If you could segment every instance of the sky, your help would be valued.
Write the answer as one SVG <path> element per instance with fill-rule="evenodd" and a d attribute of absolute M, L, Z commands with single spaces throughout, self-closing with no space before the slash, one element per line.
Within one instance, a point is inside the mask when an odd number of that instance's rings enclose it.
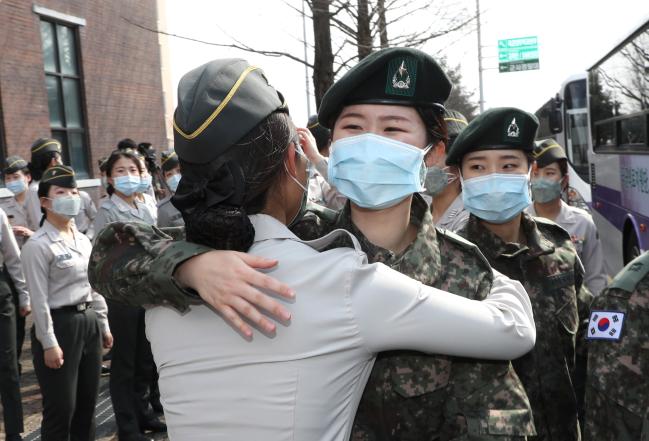
<path fill-rule="evenodd" d="M 533 112 L 558 91 L 562 82 L 572 75 L 590 67 L 649 18 L 649 1 L 645 0 L 508 0 L 480 0 L 484 96 L 485 109 L 501 106 L 515 106 Z M 224 44 L 239 42 L 255 48 L 288 52 L 300 58 L 304 57 L 303 21 L 300 14 L 292 8 L 301 8 L 301 0 L 165 0 L 167 32 L 195 39 Z M 169 48 L 171 79 L 175 105 L 175 92 L 178 82 L 184 73 L 213 59 L 234 57 L 247 59 L 250 63 L 262 67 L 272 85 L 282 92 L 287 99 L 292 116 L 297 125 L 305 125 L 309 112 L 316 113 L 311 80 L 312 70 L 308 72 L 311 95 L 307 95 L 304 64 L 284 58 L 277 58 L 170 37 Z M 450 35 L 433 40 L 421 48 L 436 57 L 445 57 L 450 65 L 459 66 L 465 88 L 475 92 L 475 102 L 479 99 L 477 35 L 474 24 Z M 540 69 L 535 71 L 498 73 L 497 40 L 533 36 L 538 38 Z M 476 0 L 434 0 L 441 7 L 463 9 L 475 15 Z M 435 19 L 431 14 L 420 13 L 409 18 L 408 27 L 427 26 Z M 306 26 L 307 44 L 313 44 L 312 27 L 307 19 Z M 313 61 L 312 49 L 308 49 L 308 60 Z"/>

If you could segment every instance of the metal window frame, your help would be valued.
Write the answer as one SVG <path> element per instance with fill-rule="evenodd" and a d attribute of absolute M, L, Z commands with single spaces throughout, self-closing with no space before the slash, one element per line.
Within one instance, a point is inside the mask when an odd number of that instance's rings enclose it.
<path fill-rule="evenodd" d="M 85 149 L 85 172 L 89 178 L 93 178 L 93 171 L 91 157 L 91 149 L 88 131 L 87 108 L 85 92 L 83 66 L 79 30 L 79 26 L 85 26 L 85 19 L 72 16 L 35 5 L 32 10 L 39 15 L 39 22 L 50 22 L 54 27 L 53 35 L 56 66 L 57 72 L 43 69 L 45 76 L 55 77 L 61 98 L 60 109 L 63 126 L 49 126 L 52 133 L 56 132 L 63 133 L 65 138 L 65 154 L 69 163 L 71 154 L 69 137 L 69 133 L 82 133 Z M 62 81 L 66 78 L 78 81 L 78 86 L 82 126 L 78 128 L 68 128 L 66 120 Z M 57 26 L 64 26 L 71 29 L 73 36 L 76 55 L 75 59 L 77 70 L 76 75 L 62 73 L 59 49 Z"/>

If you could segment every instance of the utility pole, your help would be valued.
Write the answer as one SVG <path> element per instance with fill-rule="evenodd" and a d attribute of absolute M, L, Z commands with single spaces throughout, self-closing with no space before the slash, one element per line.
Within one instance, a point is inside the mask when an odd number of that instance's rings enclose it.
<path fill-rule="evenodd" d="M 307 118 L 311 116 L 310 103 L 310 94 L 309 77 L 307 51 L 306 25 L 306 19 L 305 10 L 304 6 L 305 0 L 302 0 L 302 4 L 301 6 L 302 10 L 303 32 L 304 53 L 305 69 L 306 102 L 307 106 Z"/>
<path fill-rule="evenodd" d="M 480 0 L 476 0 L 477 31 L 478 47 L 478 58 L 479 80 L 479 92 L 480 96 L 479 101 L 480 112 L 482 113 L 484 110 L 484 102 L 483 79 L 482 54 L 481 34 L 480 11 Z"/>

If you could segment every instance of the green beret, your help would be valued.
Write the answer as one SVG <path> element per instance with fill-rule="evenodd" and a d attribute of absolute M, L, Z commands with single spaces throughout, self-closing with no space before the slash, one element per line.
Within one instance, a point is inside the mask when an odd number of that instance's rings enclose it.
<path fill-rule="evenodd" d="M 262 70 L 241 59 L 219 59 L 207 63 L 189 72 L 182 77 L 178 86 L 178 104 L 173 118 L 175 151 L 180 158 L 187 162 L 200 164 L 210 162 L 226 151 L 273 112 L 280 109 L 287 110 L 283 97 L 271 86 Z"/>
<path fill-rule="evenodd" d="M 24 170 L 28 168 L 28 163 L 22 157 L 18 156 L 11 156 L 6 159 L 6 166 L 3 170 L 3 174 L 6 175 L 16 173 L 17 171 Z"/>
<path fill-rule="evenodd" d="M 550 164 L 562 160 L 568 160 L 564 150 L 555 140 L 550 138 L 548 139 L 536 141 L 532 156 L 537 163 L 538 167 L 541 168 L 545 167 Z"/>
<path fill-rule="evenodd" d="M 537 118 L 532 114 L 513 107 L 501 107 L 487 110 L 473 120 L 458 136 L 448 152 L 446 165 L 460 165 L 464 155 L 473 151 L 486 150 L 516 149 L 531 153 L 534 147 L 534 140 L 539 123 Z"/>
<path fill-rule="evenodd" d="M 179 161 L 177 156 L 174 150 L 168 150 L 161 153 L 161 167 L 163 171 L 168 171 L 174 168 L 179 166 Z"/>
<path fill-rule="evenodd" d="M 56 152 L 60 154 L 62 151 L 60 142 L 58 140 L 50 138 L 40 138 L 34 142 L 31 147 L 31 156 L 32 160 L 36 157 L 43 155 L 50 152 Z"/>
<path fill-rule="evenodd" d="M 57 165 L 47 169 L 43 174 L 39 185 L 47 183 L 49 184 L 67 188 L 77 188 L 74 171 L 71 167 L 63 165 Z"/>
<path fill-rule="evenodd" d="M 456 110 L 446 109 L 444 113 L 444 119 L 447 124 L 447 127 L 449 140 L 447 149 L 450 149 L 458 135 L 467 127 L 468 123 L 467 119 L 463 114 Z"/>
<path fill-rule="evenodd" d="M 442 110 L 443 104 L 449 97 L 452 86 L 450 80 L 435 60 L 423 51 L 411 48 L 388 48 L 370 54 L 353 67 L 339 80 L 330 87 L 322 99 L 318 116 L 320 123 L 329 128 L 333 127 L 333 119 L 344 106 L 354 104 L 376 104 L 403 105 L 415 107 L 436 107 Z"/>

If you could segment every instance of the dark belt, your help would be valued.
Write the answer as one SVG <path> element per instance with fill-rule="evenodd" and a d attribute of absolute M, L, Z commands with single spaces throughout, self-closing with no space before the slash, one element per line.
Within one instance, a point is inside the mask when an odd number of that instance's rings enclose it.
<path fill-rule="evenodd" d="M 84 302 L 74 305 L 63 306 L 58 308 L 54 308 L 50 310 L 52 313 L 59 312 L 83 312 L 91 308 L 91 303 L 89 302 Z"/>

